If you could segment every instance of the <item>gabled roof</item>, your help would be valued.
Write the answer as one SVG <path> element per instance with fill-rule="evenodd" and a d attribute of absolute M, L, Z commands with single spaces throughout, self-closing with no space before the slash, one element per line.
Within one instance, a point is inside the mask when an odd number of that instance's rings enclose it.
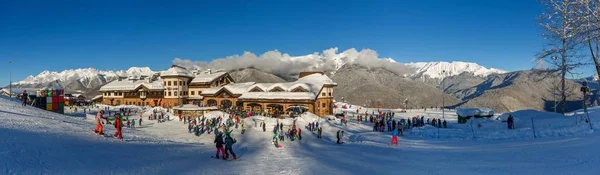
<path fill-rule="evenodd" d="M 100 88 L 100 91 L 130 91 L 135 90 L 141 86 L 143 86 L 149 89 L 150 90 L 163 90 L 165 89 L 162 83 L 162 81 L 156 81 L 149 83 L 145 80 L 128 81 L 122 80 L 124 81 L 113 81 L 105 85 Z"/>
<path fill-rule="evenodd" d="M 196 75 L 194 79 L 190 82 L 193 83 L 208 83 L 212 82 L 218 78 L 227 74 L 226 72 L 214 72 L 216 73 L 204 74 Z"/>
<path fill-rule="evenodd" d="M 245 93 L 241 94 L 243 95 L 238 98 L 245 99 L 310 99 L 308 98 L 315 99 L 318 95 L 318 94 L 325 85 L 332 85 L 336 87 L 337 83 L 333 82 L 329 77 L 323 74 L 319 74 L 317 73 L 304 76 L 296 81 L 287 83 L 258 83 L 251 86 L 247 88 Z M 304 89 L 309 92 L 291 92 L 298 87 L 302 87 Z M 284 92 L 268 92 L 274 89 L 279 87 L 286 91 Z M 266 92 L 248 92 L 257 87 L 262 89 Z"/>
<path fill-rule="evenodd" d="M 237 99 L 279 99 L 298 100 L 314 100 L 316 97 L 314 93 L 308 92 L 247 92 L 243 94 Z"/>

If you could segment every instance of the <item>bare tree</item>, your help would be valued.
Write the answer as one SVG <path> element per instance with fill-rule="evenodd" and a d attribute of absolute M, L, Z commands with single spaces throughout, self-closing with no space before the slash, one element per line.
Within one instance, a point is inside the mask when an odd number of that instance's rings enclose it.
<path fill-rule="evenodd" d="M 580 61 L 581 55 L 578 54 L 578 51 L 581 47 L 578 38 L 583 29 L 579 22 L 581 18 L 577 15 L 580 15 L 577 0 L 541 0 L 540 3 L 546 6 L 546 11 L 539 17 L 541 26 L 543 27 L 544 31 L 542 35 L 547 42 L 546 46 L 541 52 L 537 54 L 537 59 L 543 60 L 551 66 L 549 70 L 558 72 L 560 77 L 560 98 L 561 112 L 563 115 L 566 111 L 566 101 L 567 97 L 566 76 L 568 74 L 573 74 L 573 70 L 583 65 Z"/>

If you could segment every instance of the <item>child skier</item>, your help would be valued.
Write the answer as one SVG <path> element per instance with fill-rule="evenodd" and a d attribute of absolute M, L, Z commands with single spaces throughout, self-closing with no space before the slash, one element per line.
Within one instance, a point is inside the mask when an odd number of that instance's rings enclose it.
<path fill-rule="evenodd" d="M 121 114 L 117 114 L 119 113 L 115 114 L 115 125 L 114 123 L 116 130 L 116 134 L 115 132 L 114 137 L 120 139 L 122 141 L 123 139 L 122 134 L 121 130 L 122 132 L 122 125 Z"/>
<path fill-rule="evenodd" d="M 134 128 L 135 128 L 135 119 L 132 119 L 131 123 L 131 127 Z"/>
<path fill-rule="evenodd" d="M 399 129 L 400 131 L 400 128 L 398 128 L 398 130 L 395 130 L 392 132 L 392 137 L 391 144 L 389 145 L 394 145 L 394 144 L 398 145 L 398 131 Z"/>
<path fill-rule="evenodd" d="M 102 110 L 100 111 L 99 111 L 96 117 L 96 124 L 95 133 L 96 133 L 100 135 L 104 135 L 103 130 L 102 120 L 104 117 L 103 118 L 104 111 Z"/>

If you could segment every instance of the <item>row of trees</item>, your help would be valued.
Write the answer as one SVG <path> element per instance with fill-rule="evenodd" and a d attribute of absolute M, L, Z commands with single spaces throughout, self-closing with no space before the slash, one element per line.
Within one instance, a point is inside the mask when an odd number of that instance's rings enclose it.
<path fill-rule="evenodd" d="M 568 95 L 568 88 L 566 84 L 566 78 L 567 74 L 575 74 L 574 70 L 580 67 L 593 64 L 596 69 L 597 74 L 600 75 L 600 63 L 598 59 L 600 50 L 600 0 L 541 0 L 540 2 L 547 8 L 539 18 L 540 24 L 545 31 L 542 35 L 547 42 L 545 47 L 537 56 L 538 61 L 546 63 L 551 66 L 547 70 L 553 72 L 557 72 L 560 77 L 560 85 L 557 87 L 560 98 L 561 111 L 564 115 L 566 108 L 566 102 Z M 588 61 L 590 57 L 592 61 Z"/>

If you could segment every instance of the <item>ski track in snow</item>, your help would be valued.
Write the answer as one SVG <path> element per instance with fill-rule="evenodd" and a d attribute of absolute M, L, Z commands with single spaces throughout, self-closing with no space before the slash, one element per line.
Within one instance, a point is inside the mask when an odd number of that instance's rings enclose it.
<path fill-rule="evenodd" d="M 586 125 L 549 124 L 539 118 L 540 139 L 533 139 L 525 122 L 518 123 L 516 130 L 508 131 L 504 129 L 505 123 L 484 119 L 475 121 L 482 124 L 483 128 L 476 128 L 478 138 L 473 140 L 470 125 L 449 124 L 449 128 L 441 129 L 442 139 L 437 139 L 437 128 L 429 126 L 410 130 L 399 138 L 400 146 L 389 146 L 390 132 L 373 132 L 371 123 L 357 123 L 351 119 L 345 127 L 339 126 L 339 120 L 327 121 L 306 113 L 296 120 L 297 126 L 302 129 L 303 140 L 290 141 L 287 137 L 282 143 L 283 148 L 277 148 L 271 143 L 273 126 L 278 121 L 266 118 L 266 132 L 254 126 L 252 119 L 245 119 L 246 132 L 243 136 L 238 129 L 234 129 L 233 136 L 238 140 L 233 149 L 240 158 L 236 161 L 210 159 L 217 153 L 213 143 L 215 135 L 206 133 L 198 137 L 187 132 L 187 125 L 177 119 L 161 123 L 144 119 L 142 128 L 123 128 L 124 141 L 95 135 L 92 131 L 95 127 L 92 114 L 73 113 L 69 116 L 53 113 L 30 107 L 21 107 L 19 102 L 2 97 L 0 101 L 0 167 L 0 174 L 594 174 L 598 173 L 600 134 L 585 129 Z M 306 123 L 318 120 L 323 129 L 323 139 L 316 138 L 316 132 L 309 131 L 304 127 Z M 396 118 L 413 116 L 417 114 L 424 114 L 428 117 L 438 117 L 440 111 L 424 112 L 410 111 L 404 114 L 398 113 Z M 339 128 L 345 131 L 344 144 L 335 144 L 335 133 Z M 599 109 L 590 109 L 595 126 L 600 126 Z M 105 124 L 105 133 L 114 135 L 114 127 Z M 221 112 L 210 112 L 209 117 L 227 115 Z M 448 121 L 456 121 L 452 114 L 447 114 Z M 289 127 L 289 119 L 284 121 L 284 131 Z M 150 112 L 145 112 L 142 117 L 146 119 Z"/>

